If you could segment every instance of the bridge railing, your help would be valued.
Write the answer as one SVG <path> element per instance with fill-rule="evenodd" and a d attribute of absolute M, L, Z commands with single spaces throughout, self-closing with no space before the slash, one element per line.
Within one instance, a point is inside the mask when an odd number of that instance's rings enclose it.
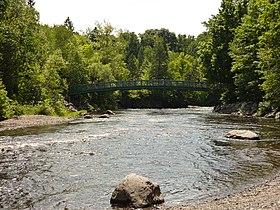
<path fill-rule="evenodd" d="M 182 90 L 206 90 L 210 89 L 210 87 L 207 83 L 190 81 L 174 80 L 132 80 L 128 81 L 106 82 L 97 83 L 93 84 L 83 84 L 69 89 L 69 95 L 73 95 L 80 94 L 96 92 L 114 91 L 117 90 L 128 90 L 151 89 L 164 89 L 177 90 L 175 89 Z"/>

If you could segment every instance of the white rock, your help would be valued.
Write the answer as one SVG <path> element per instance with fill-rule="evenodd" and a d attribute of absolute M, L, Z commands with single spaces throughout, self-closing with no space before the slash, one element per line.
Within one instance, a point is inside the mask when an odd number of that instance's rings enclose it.
<path fill-rule="evenodd" d="M 255 133 L 251 131 L 247 130 L 232 130 L 225 134 L 225 137 L 229 138 L 240 139 L 257 140 L 259 140 L 260 139 L 258 135 Z"/>

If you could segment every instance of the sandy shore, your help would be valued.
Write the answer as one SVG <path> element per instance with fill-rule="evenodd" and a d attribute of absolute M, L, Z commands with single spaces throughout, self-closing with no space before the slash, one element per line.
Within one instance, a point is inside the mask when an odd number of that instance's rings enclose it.
<path fill-rule="evenodd" d="M 177 206 L 164 207 L 161 209 L 168 210 L 280 210 L 280 172 L 275 177 L 265 183 L 255 187 L 248 189 L 243 192 L 233 195 L 229 196 L 225 198 L 212 201 L 200 204 L 189 204 Z"/>
<path fill-rule="evenodd" d="M 27 115 L 25 116 L 21 116 L 17 117 L 2 121 L 0 121 L 0 131 L 4 130 L 8 130 L 22 128 L 36 126 L 52 125 L 57 124 L 66 123 L 71 121 L 71 119 L 67 118 L 57 117 L 53 116 L 37 115 Z"/>

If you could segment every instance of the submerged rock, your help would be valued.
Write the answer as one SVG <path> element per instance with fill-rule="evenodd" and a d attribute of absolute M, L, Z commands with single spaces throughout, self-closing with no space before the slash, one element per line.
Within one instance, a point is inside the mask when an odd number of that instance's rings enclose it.
<path fill-rule="evenodd" d="M 232 130 L 225 134 L 225 137 L 229 138 L 240 139 L 254 140 L 258 140 L 260 139 L 258 135 L 255 133 L 251 131 L 247 130 Z"/>
<path fill-rule="evenodd" d="M 112 195 L 110 202 L 112 206 L 130 207 L 135 208 L 143 208 L 163 203 L 164 201 L 163 195 L 161 193 L 159 185 L 155 183 L 153 183 L 148 179 L 139 175 L 133 173 L 127 176 L 122 180 L 120 182 L 117 186 Z"/>

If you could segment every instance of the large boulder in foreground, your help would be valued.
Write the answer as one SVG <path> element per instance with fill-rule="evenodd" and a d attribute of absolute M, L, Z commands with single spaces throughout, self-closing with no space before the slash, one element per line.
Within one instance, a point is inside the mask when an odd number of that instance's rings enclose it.
<path fill-rule="evenodd" d="M 128 207 L 137 208 L 143 208 L 152 206 L 156 204 L 160 204 L 164 202 L 164 199 L 162 194 L 161 193 L 159 185 L 155 183 L 153 183 L 148 179 L 139 175 L 133 173 L 127 176 L 122 180 L 120 182 L 117 186 L 112 195 L 110 202 L 112 206 Z"/>
<path fill-rule="evenodd" d="M 258 140 L 260 139 L 258 135 L 255 133 L 251 131 L 247 130 L 232 130 L 225 134 L 225 137 L 230 138 L 239 139 L 254 140 Z"/>

